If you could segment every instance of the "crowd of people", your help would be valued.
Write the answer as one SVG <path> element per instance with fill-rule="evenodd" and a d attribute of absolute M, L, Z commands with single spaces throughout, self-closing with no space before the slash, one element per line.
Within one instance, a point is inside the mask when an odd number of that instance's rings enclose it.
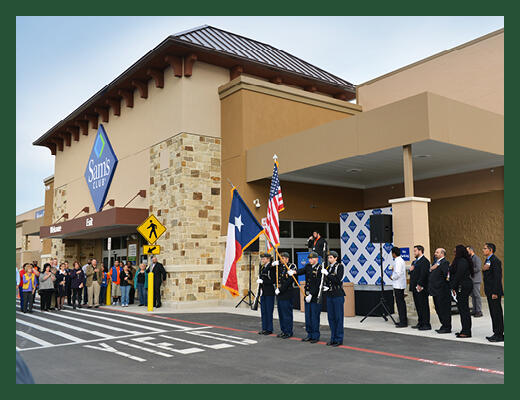
<path fill-rule="evenodd" d="M 480 291 L 482 279 L 484 283 L 484 292 L 487 298 L 492 323 L 493 335 L 486 337 L 489 342 L 499 342 L 504 341 L 504 325 L 501 299 L 503 295 L 502 274 L 502 264 L 500 259 L 495 255 L 496 245 L 492 243 L 486 243 L 482 250 L 485 260 L 484 265 L 471 246 L 457 245 L 453 251 L 453 259 L 451 263 L 447 259 L 447 251 L 442 248 L 437 248 L 434 253 L 434 259 L 431 264 L 424 254 L 424 247 L 420 245 L 414 246 L 414 253 L 415 259 L 410 267 L 409 280 L 409 289 L 412 294 L 419 321 L 412 328 L 424 331 L 432 329 L 430 318 L 429 295 L 433 298 L 434 307 L 441 325 L 436 331 L 439 334 L 450 334 L 452 330 L 452 303 L 456 303 L 461 322 L 461 330 L 454 335 L 462 339 L 472 337 L 472 316 L 478 318 L 483 316 Z M 396 327 L 401 328 L 408 326 L 407 314 L 404 293 L 407 285 L 406 280 L 406 267 L 399 248 L 395 247 L 391 250 L 394 261 L 393 271 L 391 276 L 399 317 Z M 469 297 L 472 297 L 473 309 L 473 316 L 470 312 Z"/>
<path fill-rule="evenodd" d="M 16 268 L 16 287 L 20 300 L 20 310 L 24 313 L 32 313 L 36 294 L 40 294 L 40 309 L 45 312 L 63 310 L 65 304 L 75 309 L 84 307 L 95 308 L 108 304 L 107 291 L 110 286 L 110 296 L 112 304 L 124 307 L 134 303 L 137 297 L 140 306 L 147 306 L 148 298 L 148 272 L 154 272 L 154 307 L 161 307 L 161 295 L 160 288 L 162 283 L 166 278 L 166 272 L 162 264 L 153 256 L 151 266 L 141 263 L 137 269 L 130 260 L 123 264 L 116 260 L 109 270 L 102 262 L 99 266 L 95 258 L 89 259 L 87 263 L 82 266 L 76 261 L 71 265 L 66 261 L 58 265 L 58 260 L 55 258 L 41 268 L 35 263 L 25 263 L 20 269 Z"/>

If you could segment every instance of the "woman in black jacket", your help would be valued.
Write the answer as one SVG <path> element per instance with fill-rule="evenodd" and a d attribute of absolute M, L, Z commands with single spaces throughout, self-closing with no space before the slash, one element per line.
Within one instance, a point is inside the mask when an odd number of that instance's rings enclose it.
<path fill-rule="evenodd" d="M 473 263 L 465 246 L 461 245 L 457 245 L 454 252 L 455 253 L 455 257 L 450 267 L 450 287 L 457 300 L 457 306 L 461 320 L 462 330 L 455 335 L 459 338 L 467 338 L 471 337 L 471 318 L 468 299 L 472 291 L 473 280 L 471 279 L 474 273 L 473 270 Z"/>

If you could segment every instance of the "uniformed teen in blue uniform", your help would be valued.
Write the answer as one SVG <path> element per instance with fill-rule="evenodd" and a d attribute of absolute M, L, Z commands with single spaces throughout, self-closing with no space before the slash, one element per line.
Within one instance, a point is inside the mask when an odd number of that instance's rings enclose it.
<path fill-rule="evenodd" d="M 283 262 L 274 261 L 273 264 L 276 268 L 277 263 L 279 270 L 278 279 L 279 281 L 278 286 L 275 290 L 275 294 L 277 295 L 277 303 L 280 326 L 282 332 L 276 336 L 285 339 L 293 336 L 293 309 L 292 300 L 298 287 L 293 276 L 296 272 L 296 267 L 293 263 L 289 263 L 289 254 L 283 251 L 280 255 Z M 285 265 L 289 266 L 289 272 L 287 269 Z"/>
<path fill-rule="evenodd" d="M 321 273 L 325 275 L 323 290 L 327 292 L 327 308 L 328 320 L 331 331 L 331 338 L 327 345 L 336 347 L 343 344 L 344 328 L 344 298 L 345 294 L 342 287 L 344 268 L 343 264 L 338 261 L 338 253 L 334 251 L 329 251 L 328 254 L 329 267 L 321 269 Z"/>
<path fill-rule="evenodd" d="M 305 275 L 305 322 L 307 334 L 307 337 L 301 340 L 305 342 L 315 343 L 319 341 L 320 335 L 319 327 L 320 325 L 320 314 L 322 305 L 317 303 L 318 294 L 321 281 L 321 271 L 322 267 L 318 262 L 318 254 L 314 251 L 309 253 L 309 263 L 305 265 L 305 267 L 297 271 L 297 275 Z"/>
<path fill-rule="evenodd" d="M 260 285 L 260 290 L 263 292 L 260 298 L 261 308 L 262 330 L 258 332 L 259 334 L 268 335 L 273 333 L 273 317 L 275 293 L 275 284 L 276 280 L 275 269 L 271 262 L 272 259 L 270 253 L 262 253 L 261 258 L 260 273 L 257 281 Z"/>

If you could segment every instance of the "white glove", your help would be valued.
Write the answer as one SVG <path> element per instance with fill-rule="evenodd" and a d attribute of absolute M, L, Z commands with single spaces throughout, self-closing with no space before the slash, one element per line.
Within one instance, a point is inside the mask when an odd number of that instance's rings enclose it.
<path fill-rule="evenodd" d="M 276 288 L 275 290 L 275 294 L 278 295 L 280 294 L 280 292 L 279 288 Z"/>
<path fill-rule="evenodd" d="M 327 270 L 324 268 L 321 269 L 321 274 L 325 275 L 326 276 L 329 274 Z"/>
<path fill-rule="evenodd" d="M 273 267 L 274 266 L 278 266 L 279 265 L 279 261 L 277 260 L 276 260 L 272 262 Z"/>
<path fill-rule="evenodd" d="M 326 286 L 323 286 L 323 291 L 328 291 L 330 288 Z"/>
<path fill-rule="evenodd" d="M 312 299 L 312 295 L 310 294 L 305 297 L 305 301 L 308 303 L 310 303 Z"/>
<path fill-rule="evenodd" d="M 263 280 L 259 278 L 258 280 L 257 278 L 257 283 L 260 284 L 264 283 L 263 282 Z"/>
<path fill-rule="evenodd" d="M 295 271 L 291 269 L 290 268 L 287 272 L 289 276 L 292 276 L 296 274 L 296 271 Z"/>

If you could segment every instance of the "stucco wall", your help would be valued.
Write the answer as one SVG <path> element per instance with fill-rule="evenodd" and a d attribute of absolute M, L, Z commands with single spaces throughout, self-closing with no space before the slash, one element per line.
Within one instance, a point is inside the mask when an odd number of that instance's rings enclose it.
<path fill-rule="evenodd" d="M 477 107 L 503 115 L 504 111 L 504 32 L 501 30 L 457 47 L 442 54 L 433 56 L 427 59 L 403 68 L 358 86 L 358 103 L 367 111 L 419 93 L 427 91 L 451 98 Z"/>
<path fill-rule="evenodd" d="M 493 192 L 439 199 L 431 202 L 429 207 L 430 241 L 432 253 L 438 247 L 446 247 L 448 259 L 453 259 L 453 249 L 458 244 L 470 245 L 474 248 L 477 255 L 483 259 L 482 249 L 485 242 L 494 242 L 498 248 L 496 254 L 503 262 L 505 267 L 504 248 L 504 190 Z"/>
<path fill-rule="evenodd" d="M 181 132 L 193 132 L 214 137 L 220 137 L 220 102 L 218 94 L 218 87 L 229 80 L 229 70 L 200 62 L 194 64 L 192 77 L 176 78 L 170 67 L 164 70 L 164 89 L 156 88 L 153 80 L 148 81 L 148 99 L 142 99 L 136 89 L 134 93 L 134 108 L 127 108 L 124 99 L 121 103 L 121 116 L 115 116 L 111 107 L 109 115 L 109 122 L 103 124 L 119 162 L 106 200 L 115 199 L 116 206 L 124 206 L 140 189 L 148 189 L 150 176 L 149 171 L 149 150 L 155 145 Z M 79 143 L 73 140 L 70 147 L 64 146 L 64 151 L 58 151 L 55 160 L 55 191 L 62 189 L 66 190 L 66 202 L 63 209 L 71 218 L 85 206 L 90 206 L 90 212 L 95 212 L 91 198 L 83 175 L 86 167 L 86 163 L 94 142 L 96 130 L 90 128 L 88 136 L 80 135 Z M 139 197 L 132 202 L 131 207 L 149 208 L 149 197 L 144 199 Z"/>

